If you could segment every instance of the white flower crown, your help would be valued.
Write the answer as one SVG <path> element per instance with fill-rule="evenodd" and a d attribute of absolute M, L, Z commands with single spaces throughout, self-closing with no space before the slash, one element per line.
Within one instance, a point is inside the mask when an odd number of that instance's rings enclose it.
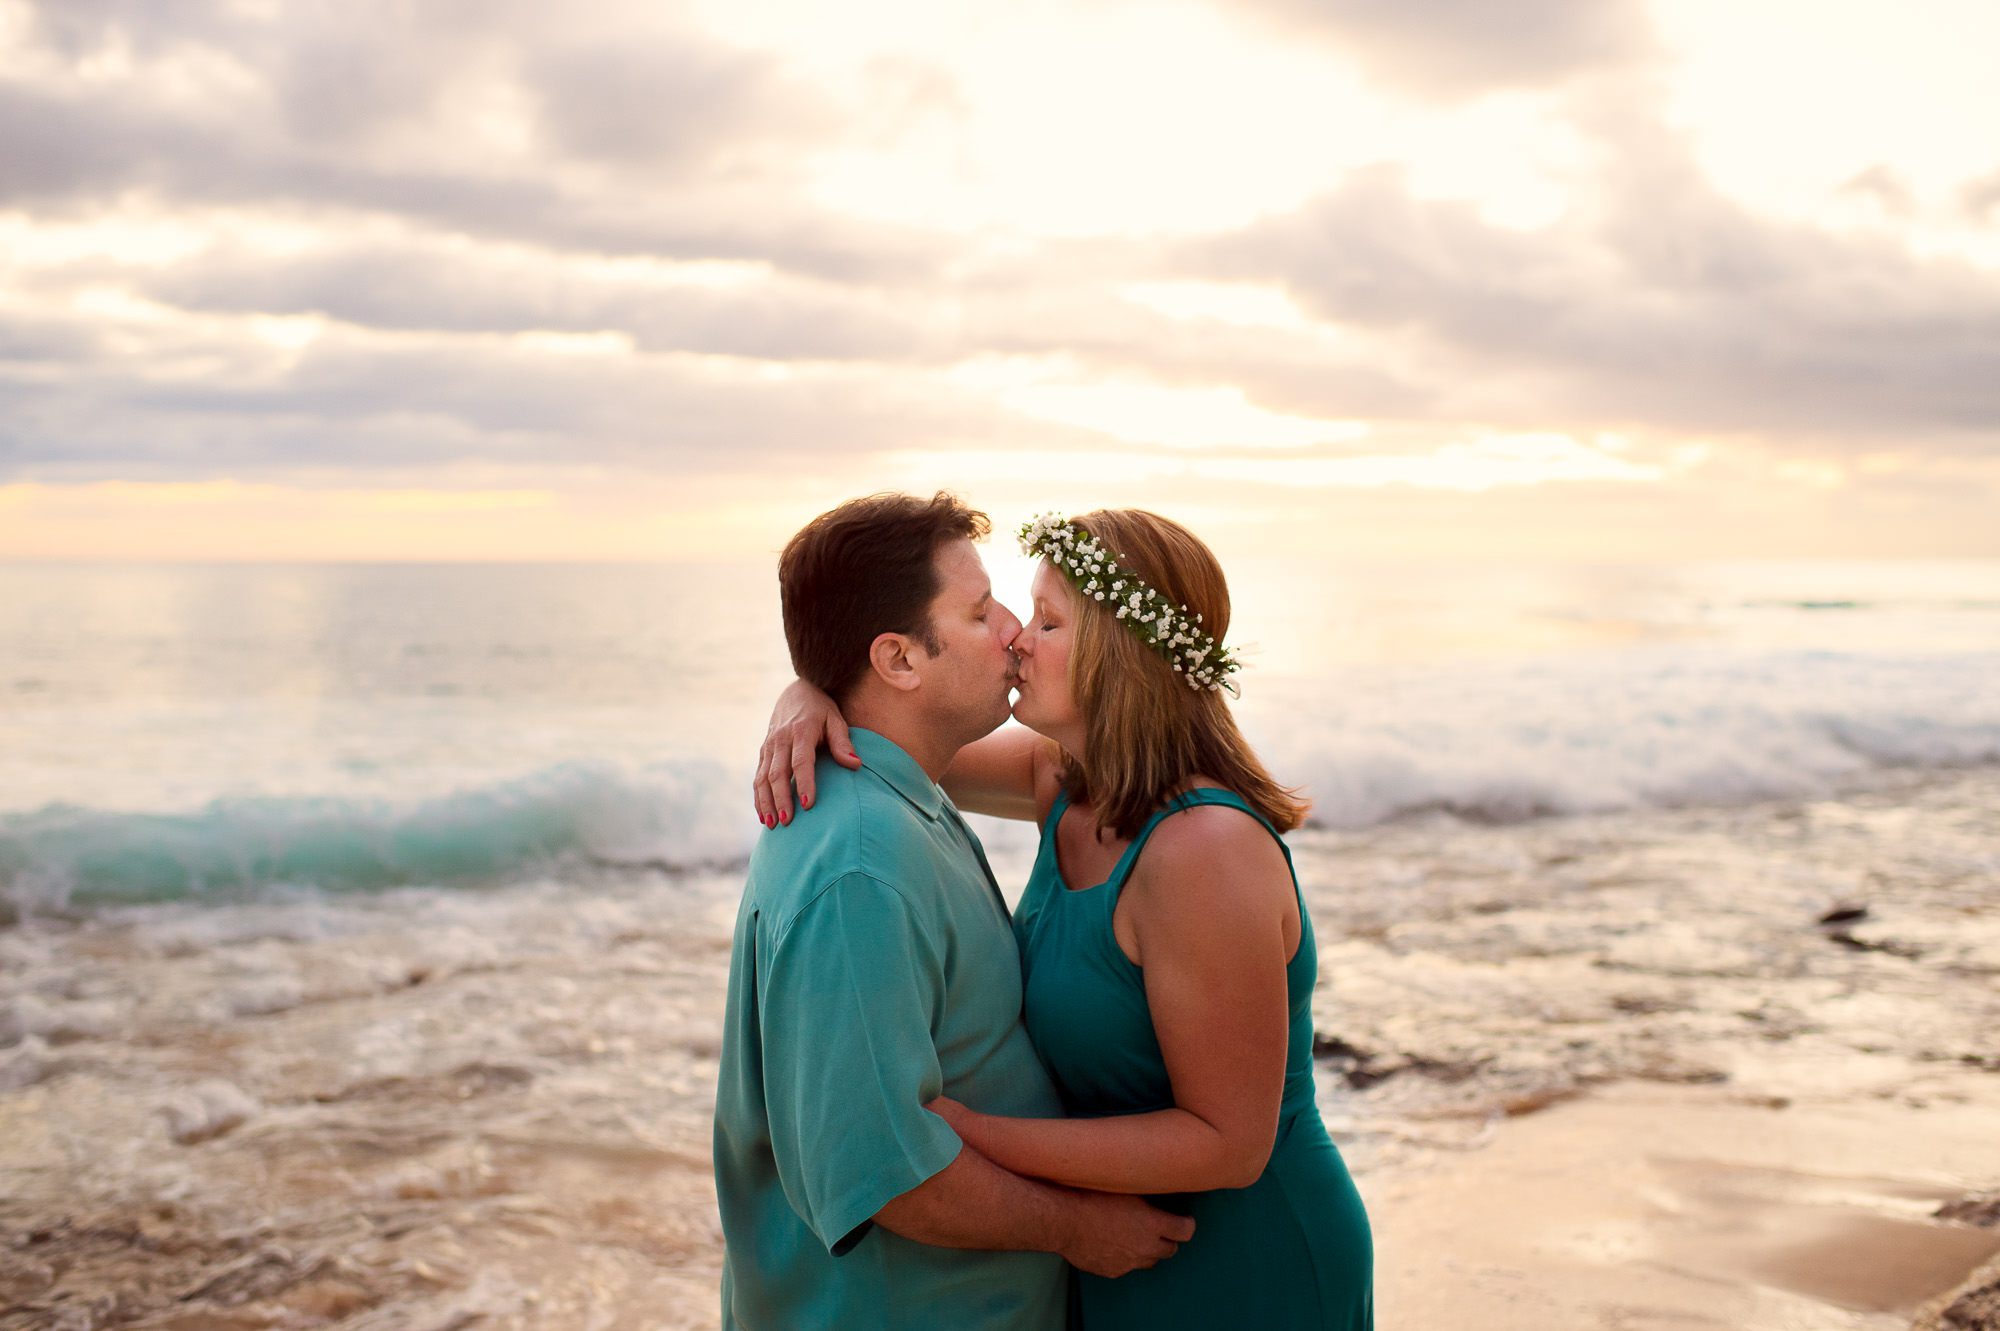
<path fill-rule="evenodd" d="M 1085 597 L 1114 606 L 1117 619 L 1124 621 L 1196 690 L 1225 690 L 1235 697 L 1241 692 L 1232 677 L 1242 666 L 1231 651 L 1200 627 L 1202 615 L 1189 615 L 1187 605 L 1176 606 L 1135 576 L 1122 570 L 1099 542 L 1059 515 L 1049 512 L 1021 525 L 1017 534 L 1023 554 L 1045 556 Z"/>

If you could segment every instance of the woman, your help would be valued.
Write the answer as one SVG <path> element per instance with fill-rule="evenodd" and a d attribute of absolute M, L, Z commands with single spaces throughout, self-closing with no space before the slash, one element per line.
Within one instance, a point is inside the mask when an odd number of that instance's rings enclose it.
<path fill-rule="evenodd" d="M 1000 731 L 960 751 L 940 783 L 961 808 L 1039 822 L 1041 847 L 1014 921 L 1026 982 L 1024 1020 L 1073 1117 L 1049 1120 L 990 1117 L 943 1098 L 931 1104 L 972 1147 L 1009 1170 L 1071 1186 L 1142 1194 L 1196 1219 L 1196 1234 L 1169 1260 L 1114 1281 L 1079 1273 L 1080 1324 L 1089 1331 L 1178 1326 L 1372 1328 L 1371 1239 L 1364 1208 L 1314 1106 L 1310 1001 L 1317 971 L 1312 931 L 1280 833 L 1298 826 L 1306 807 L 1270 777 L 1246 744 L 1222 698 L 1237 664 L 1222 642 L 1230 618 L 1226 584 L 1211 551 L 1183 527 L 1143 510 L 1102 510 L 1070 521 L 1047 516 L 1021 528 L 1023 549 L 1043 557 L 1033 582 L 1033 613 L 1012 644 L 1021 664 L 1015 716 L 1029 731 Z M 775 773 L 842 725 L 826 696 L 795 683 L 781 702 L 759 770 Z"/>

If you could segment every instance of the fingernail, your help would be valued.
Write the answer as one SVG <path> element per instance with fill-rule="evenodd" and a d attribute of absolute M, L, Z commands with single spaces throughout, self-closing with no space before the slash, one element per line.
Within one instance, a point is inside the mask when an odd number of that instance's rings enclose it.
<path fill-rule="evenodd" d="M 760 821 L 767 830 L 772 826 L 772 820 L 770 816 L 766 815 L 760 815 Z"/>
<path fill-rule="evenodd" d="M 813 802 L 811 796 L 801 798 L 801 809 L 810 809 Z"/>
<path fill-rule="evenodd" d="M 781 824 L 788 825 L 790 820 L 790 814 L 788 810 L 779 814 L 779 821 Z"/>

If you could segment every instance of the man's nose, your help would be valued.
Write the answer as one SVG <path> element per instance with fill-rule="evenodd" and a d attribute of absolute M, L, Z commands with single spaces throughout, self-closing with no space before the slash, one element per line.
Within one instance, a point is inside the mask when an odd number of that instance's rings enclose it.
<path fill-rule="evenodd" d="M 995 601 L 995 608 L 999 618 L 1001 639 L 1011 650 L 1014 646 L 1015 642 L 1023 630 L 1023 624 L 1004 606 Z"/>

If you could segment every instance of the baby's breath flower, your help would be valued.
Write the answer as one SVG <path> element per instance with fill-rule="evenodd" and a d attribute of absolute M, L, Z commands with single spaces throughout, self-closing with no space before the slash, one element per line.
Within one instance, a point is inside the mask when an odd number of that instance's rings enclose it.
<path fill-rule="evenodd" d="M 1122 552 L 1113 559 L 1096 540 L 1059 515 L 1050 512 L 1022 524 L 1017 533 L 1023 553 L 1045 557 L 1087 598 L 1103 603 L 1109 597 L 1117 619 L 1129 621 L 1141 638 L 1154 648 L 1193 689 L 1239 691 L 1231 678 L 1241 667 L 1233 654 L 1198 626 L 1203 622 L 1200 613 L 1188 618 L 1188 606 L 1181 604 L 1177 616 L 1172 603 L 1121 567 L 1117 561 L 1127 558 Z"/>

